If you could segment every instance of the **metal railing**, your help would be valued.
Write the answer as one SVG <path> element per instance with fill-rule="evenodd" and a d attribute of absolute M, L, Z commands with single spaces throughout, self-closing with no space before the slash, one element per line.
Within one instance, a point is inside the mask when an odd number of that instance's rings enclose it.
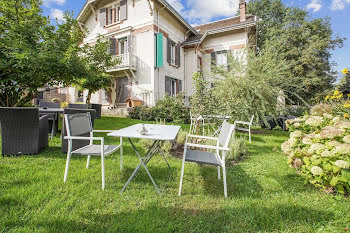
<path fill-rule="evenodd" d="M 127 69 L 136 69 L 137 63 L 137 57 L 132 54 L 128 53 L 125 54 L 117 55 L 112 58 L 119 61 L 117 65 L 114 66 L 109 68 L 108 71 L 120 70 Z"/>

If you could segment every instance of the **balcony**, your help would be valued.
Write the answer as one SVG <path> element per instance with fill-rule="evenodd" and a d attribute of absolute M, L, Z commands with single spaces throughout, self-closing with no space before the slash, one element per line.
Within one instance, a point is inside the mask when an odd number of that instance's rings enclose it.
<path fill-rule="evenodd" d="M 113 72 L 125 70 L 132 70 L 136 71 L 137 65 L 137 58 L 135 55 L 128 53 L 125 54 L 117 55 L 112 59 L 119 60 L 119 63 L 116 65 L 107 69 L 107 72 Z"/>

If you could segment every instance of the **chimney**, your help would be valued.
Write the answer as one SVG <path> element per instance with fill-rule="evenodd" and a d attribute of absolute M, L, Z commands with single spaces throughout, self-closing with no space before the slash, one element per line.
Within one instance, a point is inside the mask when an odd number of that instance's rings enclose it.
<path fill-rule="evenodd" d="M 239 6 L 240 12 L 240 22 L 245 22 L 246 20 L 246 4 L 245 0 L 240 0 Z"/>

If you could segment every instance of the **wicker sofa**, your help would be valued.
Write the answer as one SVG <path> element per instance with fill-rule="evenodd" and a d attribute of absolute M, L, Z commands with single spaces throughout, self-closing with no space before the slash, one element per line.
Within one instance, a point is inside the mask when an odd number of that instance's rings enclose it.
<path fill-rule="evenodd" d="M 39 113 L 38 108 L 30 108 L 20 107 L 16 108 L 8 107 L 0 107 L 0 113 L 1 135 L 2 146 L 1 148 L 3 156 L 8 155 L 36 154 L 37 154 L 44 148 L 48 147 L 48 141 L 49 127 L 48 118 L 46 115 L 39 118 Z"/>
<path fill-rule="evenodd" d="M 89 112 L 91 116 L 91 119 L 93 125 L 96 118 L 96 110 L 92 109 L 78 109 L 66 108 L 68 109 L 64 109 L 64 114 L 70 114 L 85 113 Z M 74 140 L 72 146 L 72 150 L 75 150 L 84 146 L 89 145 L 90 142 L 86 140 Z M 63 153 L 67 153 L 68 147 L 68 140 L 64 139 L 62 141 L 62 151 Z M 62 137 L 63 139 L 66 135 L 67 136 L 66 128 L 64 120 L 63 119 L 62 128 Z M 88 137 L 91 135 L 87 134 L 83 134 L 78 136 L 84 136 Z"/>

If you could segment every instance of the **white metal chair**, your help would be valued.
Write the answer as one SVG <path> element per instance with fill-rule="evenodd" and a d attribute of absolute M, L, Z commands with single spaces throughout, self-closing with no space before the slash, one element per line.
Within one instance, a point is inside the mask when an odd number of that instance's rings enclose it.
<path fill-rule="evenodd" d="M 185 161 L 201 164 L 205 164 L 215 166 L 218 168 L 218 179 L 222 178 L 221 177 L 220 172 L 220 166 L 223 170 L 224 192 L 225 197 L 227 197 L 226 169 L 225 162 L 225 154 L 229 149 L 229 144 L 234 128 L 234 126 L 224 121 L 221 128 L 221 131 L 218 138 L 216 137 L 211 137 L 192 135 L 187 135 L 186 142 L 184 146 L 184 150 L 182 168 L 180 181 L 179 192 L 179 197 L 181 194 L 182 184 L 184 172 Z M 199 144 L 189 143 L 188 140 L 190 138 L 194 138 L 214 140 L 217 141 L 216 146 Z M 192 148 L 196 148 L 209 149 L 216 150 L 215 153 L 201 151 L 193 150 L 188 149 L 188 147 Z"/>
<path fill-rule="evenodd" d="M 93 130 L 90 113 L 81 113 L 77 114 L 64 114 L 67 134 L 68 135 L 63 138 L 68 140 L 68 147 L 67 158 L 64 176 L 64 184 L 67 180 L 68 172 L 71 155 L 88 155 L 86 167 L 87 169 L 89 166 L 91 156 L 101 156 L 102 178 L 102 189 L 106 188 L 105 187 L 105 174 L 104 157 L 120 149 L 121 161 L 121 169 L 122 167 L 122 158 L 123 154 L 122 145 L 122 138 L 120 138 L 120 145 L 104 145 L 104 137 L 94 137 L 93 134 L 94 132 L 107 133 L 115 131 L 113 130 Z M 90 144 L 77 149 L 72 152 L 72 144 L 73 140 L 89 140 Z M 94 145 L 92 141 L 100 141 L 100 145 Z M 90 137 L 86 136 L 80 136 L 90 134 Z"/>
<path fill-rule="evenodd" d="M 234 123 L 235 129 L 246 132 L 250 133 L 249 134 L 249 143 L 251 143 L 251 127 L 253 123 L 254 118 L 254 114 L 251 118 L 250 122 L 239 121 L 235 121 Z M 241 127 L 237 127 L 237 125 L 248 125 L 248 128 Z"/>
<path fill-rule="evenodd" d="M 198 133 L 197 130 L 200 130 L 201 125 L 202 127 L 202 131 L 204 137 L 205 131 L 205 121 L 203 117 L 204 116 L 198 115 L 196 116 L 192 115 L 192 112 L 190 112 L 190 118 L 191 122 L 189 132 L 189 134 L 194 134 Z"/>

